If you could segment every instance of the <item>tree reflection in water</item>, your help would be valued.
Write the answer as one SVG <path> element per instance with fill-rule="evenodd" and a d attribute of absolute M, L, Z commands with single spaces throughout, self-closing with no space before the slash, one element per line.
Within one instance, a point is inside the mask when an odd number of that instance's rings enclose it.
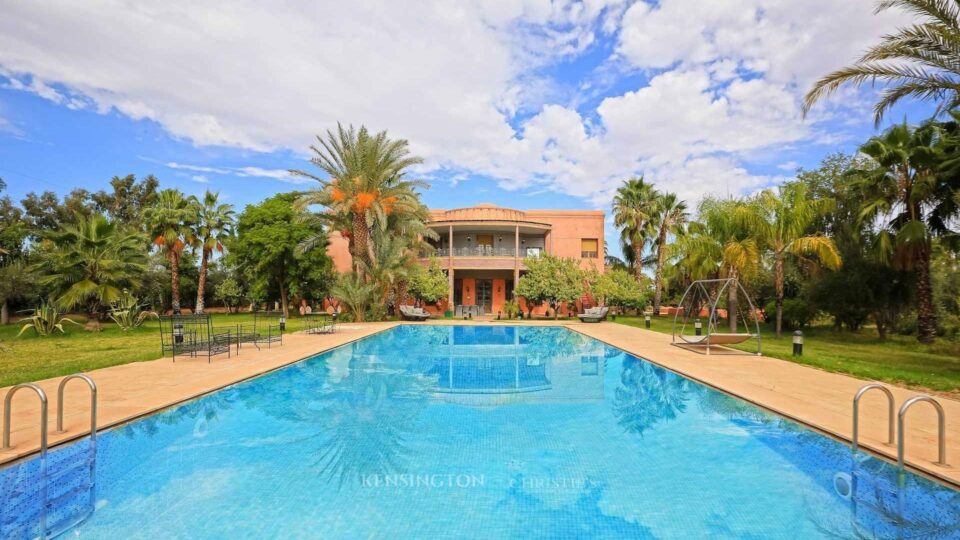
<path fill-rule="evenodd" d="M 660 422 L 673 420 L 686 409 L 686 402 L 691 389 L 689 381 L 670 372 L 631 356 L 625 356 L 621 376 L 621 386 L 615 389 L 613 408 L 619 424 L 628 432 L 642 435 L 647 430 Z"/>
<path fill-rule="evenodd" d="M 121 427 L 116 431 L 121 435 L 127 438 L 134 438 L 141 435 L 154 436 L 160 431 L 160 426 L 174 426 L 186 420 L 198 420 L 203 424 L 202 428 L 205 433 L 209 428 L 209 424 L 217 420 L 222 412 L 229 410 L 233 407 L 238 398 L 238 392 L 233 387 L 215 392 L 197 400 L 188 402 L 159 414 L 149 415 Z M 199 425 L 195 425 L 195 435 Z"/>
<path fill-rule="evenodd" d="M 416 419 L 427 403 L 427 392 L 436 382 L 415 371 L 410 371 L 374 355 L 359 356 L 354 349 L 348 365 L 350 370 L 339 380 L 330 377 L 326 362 L 312 362 L 304 369 L 319 370 L 308 375 L 306 385 L 303 371 L 281 381 L 272 381 L 267 395 L 261 392 L 248 394 L 246 404 L 267 414 L 300 424 L 297 431 L 309 433 L 300 441 L 317 440 L 315 465 L 320 476 L 329 481 L 336 481 L 339 489 L 352 480 L 360 481 L 361 475 L 401 473 L 408 454 L 406 443 L 415 426 Z M 290 406 L 291 401 L 304 404 L 296 407 Z"/>

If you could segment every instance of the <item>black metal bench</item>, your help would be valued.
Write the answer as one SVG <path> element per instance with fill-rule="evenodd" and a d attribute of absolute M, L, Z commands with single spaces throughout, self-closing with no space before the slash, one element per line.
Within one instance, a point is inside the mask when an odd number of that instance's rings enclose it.
<path fill-rule="evenodd" d="M 336 326 L 339 313 L 328 314 L 323 312 L 304 314 L 301 318 L 304 332 L 310 334 L 330 334 L 336 332 Z"/>
<path fill-rule="evenodd" d="M 206 356 L 209 363 L 213 356 L 225 353 L 230 357 L 230 349 L 233 342 L 233 333 L 229 330 L 212 329 L 211 319 L 208 314 L 195 314 L 185 315 L 181 314 L 160 317 L 161 347 L 163 356 L 170 354 L 174 362 L 177 355 L 193 357 Z"/>
<path fill-rule="evenodd" d="M 232 327 L 232 343 L 236 345 L 237 354 L 239 354 L 243 344 L 253 344 L 259 351 L 261 343 L 265 343 L 269 349 L 273 343 L 279 343 L 282 347 L 282 336 L 286 323 L 285 318 L 281 312 L 253 312 L 254 323 L 238 323 Z"/>

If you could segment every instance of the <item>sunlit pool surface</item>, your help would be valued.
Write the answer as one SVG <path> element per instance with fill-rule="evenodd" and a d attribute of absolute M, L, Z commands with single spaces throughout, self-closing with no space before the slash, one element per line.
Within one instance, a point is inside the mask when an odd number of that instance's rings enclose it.
<path fill-rule="evenodd" d="M 54 450 L 47 460 L 47 529 L 82 538 L 728 538 L 960 538 L 960 494 L 910 473 L 898 481 L 895 466 L 862 455 L 853 459 L 849 447 L 564 328 L 487 326 L 402 326 L 102 434 L 93 453 L 87 441 Z M 36 458 L 1 470 L 0 538 L 32 538 L 39 534 L 41 476 Z M 95 463 L 96 483 L 92 500 L 90 470 Z"/>

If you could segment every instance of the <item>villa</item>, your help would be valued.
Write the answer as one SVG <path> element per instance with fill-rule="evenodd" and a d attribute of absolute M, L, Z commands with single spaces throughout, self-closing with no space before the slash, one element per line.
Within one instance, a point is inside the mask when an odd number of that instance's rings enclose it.
<path fill-rule="evenodd" d="M 438 233 L 439 240 L 431 242 L 435 249 L 433 253 L 421 253 L 421 263 L 428 264 L 432 256 L 438 257 L 448 275 L 451 303 L 446 307 L 459 313 L 494 314 L 502 311 L 505 302 L 511 298 L 514 285 L 526 269 L 523 259 L 544 254 L 579 260 L 582 268 L 604 272 L 604 212 L 596 210 L 516 210 L 489 204 L 480 204 L 475 206 L 448 210 L 432 209 L 428 226 Z M 348 272 L 352 266 L 347 240 L 334 232 L 327 250 L 339 272 Z M 534 314 L 543 314 L 547 307 L 539 306 L 534 309 Z M 583 298 L 581 305 L 590 303 L 590 298 Z"/>

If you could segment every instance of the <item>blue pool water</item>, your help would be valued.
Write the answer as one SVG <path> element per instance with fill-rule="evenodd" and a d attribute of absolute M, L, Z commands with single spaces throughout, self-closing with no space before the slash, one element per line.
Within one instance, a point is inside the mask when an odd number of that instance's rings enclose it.
<path fill-rule="evenodd" d="M 849 447 L 562 327 L 402 326 L 101 434 L 94 452 L 86 441 L 55 450 L 48 459 L 44 485 L 36 458 L 0 470 L 0 538 L 30 538 L 38 534 L 40 488 L 46 486 L 48 528 L 56 532 L 94 512 L 65 537 L 116 539 L 155 538 L 960 538 L 960 493 L 908 473 L 898 482 L 894 466 L 862 455 L 852 458 Z M 96 489 L 91 501 L 90 465 L 95 464 Z"/>

